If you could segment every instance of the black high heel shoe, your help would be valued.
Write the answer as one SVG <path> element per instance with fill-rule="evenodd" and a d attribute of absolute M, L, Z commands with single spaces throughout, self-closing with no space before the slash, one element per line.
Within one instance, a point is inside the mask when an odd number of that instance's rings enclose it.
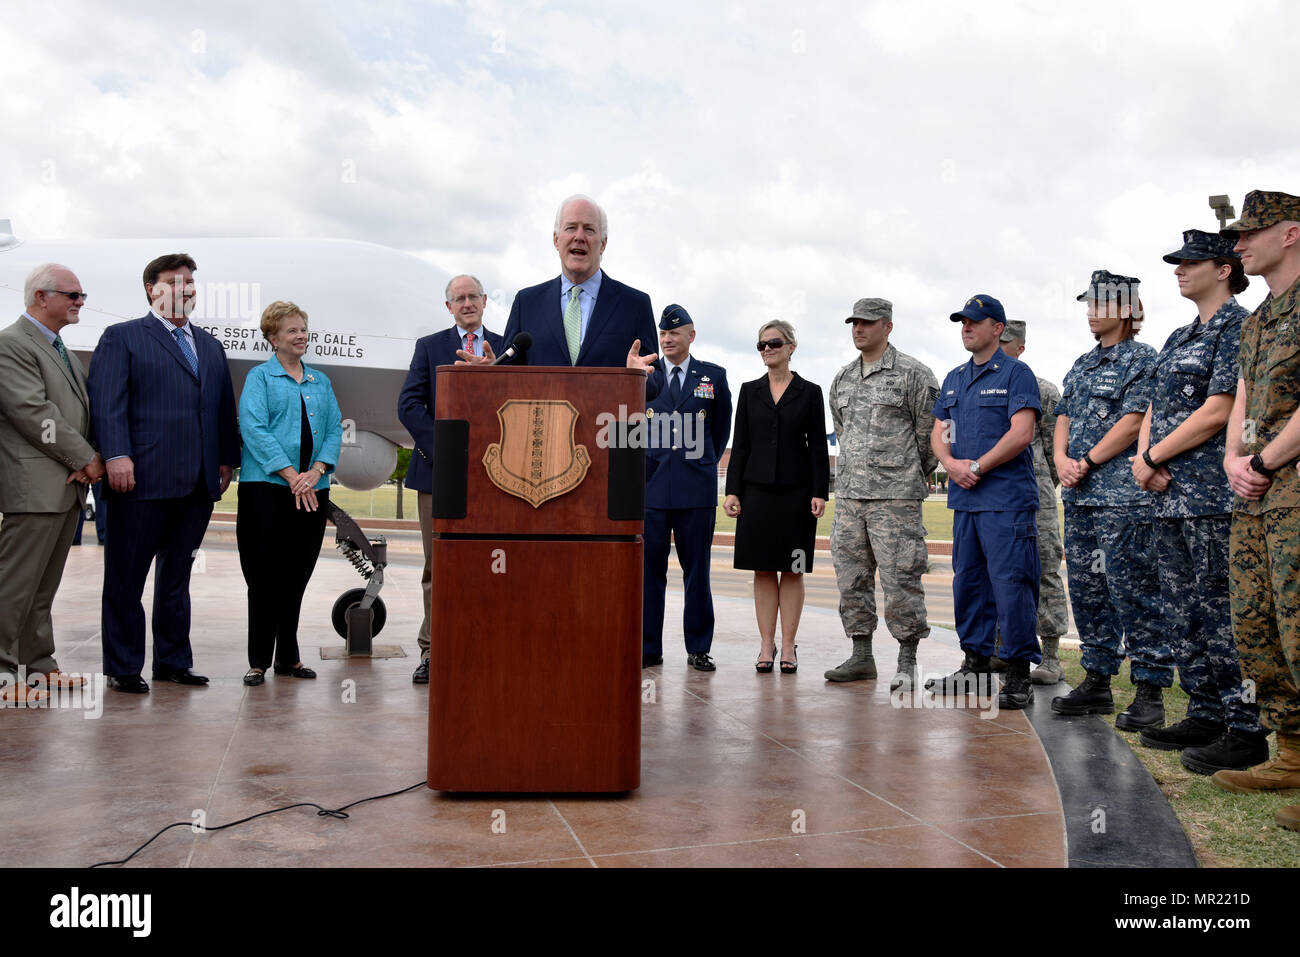
<path fill-rule="evenodd" d="M 780 662 L 780 672 L 783 674 L 792 674 L 796 673 L 798 669 L 797 654 L 797 643 L 794 652 L 794 661 L 789 661 L 782 659 Z"/>
<path fill-rule="evenodd" d="M 760 659 L 755 662 L 756 673 L 764 674 L 773 673 L 775 661 L 771 660 L 764 661 Z"/>

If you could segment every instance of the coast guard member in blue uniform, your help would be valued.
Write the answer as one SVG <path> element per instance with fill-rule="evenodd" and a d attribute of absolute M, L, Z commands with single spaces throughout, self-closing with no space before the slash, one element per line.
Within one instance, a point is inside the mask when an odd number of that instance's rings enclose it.
<path fill-rule="evenodd" d="M 647 384 L 647 428 L 648 433 L 646 507 L 644 540 L 643 667 L 662 664 L 662 635 L 670 532 L 683 573 L 685 595 L 684 634 L 689 666 L 702 671 L 714 671 L 716 666 L 709 654 L 714 632 L 714 615 L 709 576 L 718 495 L 717 464 L 730 436 L 732 401 L 723 367 L 691 357 L 689 349 L 696 336 L 692 318 L 682 306 L 674 304 L 665 308 L 659 324 L 660 359 L 653 364 Z"/>
<path fill-rule="evenodd" d="M 953 594 L 957 633 L 966 659 L 954 675 L 927 681 L 925 686 L 937 694 L 988 693 L 992 686 L 991 658 L 999 628 L 1001 633 L 1001 658 L 1007 662 L 1006 678 L 998 701 L 1001 708 L 1022 709 L 1034 699 L 1028 669 L 1042 659 L 1036 633 L 1040 572 L 1036 525 L 1039 497 L 1030 447 L 1041 410 L 1038 382 L 1029 367 L 1000 350 L 999 339 L 1007 323 L 1001 302 L 983 294 L 972 297 L 950 320 L 962 323 L 963 346 L 973 355 L 968 362 L 947 374 L 932 411 L 936 420 L 931 439 L 932 448 L 949 476 L 948 505 L 953 511 Z"/>

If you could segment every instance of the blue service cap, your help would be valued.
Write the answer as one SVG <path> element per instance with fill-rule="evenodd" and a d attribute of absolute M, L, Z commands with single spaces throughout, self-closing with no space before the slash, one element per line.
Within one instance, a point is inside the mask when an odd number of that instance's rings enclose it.
<path fill-rule="evenodd" d="M 1176 265 L 1184 261 L 1201 261 L 1224 257 L 1240 259 L 1240 254 L 1234 252 L 1235 238 L 1225 238 L 1216 233 L 1211 233 L 1196 229 L 1188 229 L 1183 232 L 1183 248 L 1162 257 L 1165 262 Z"/>
<path fill-rule="evenodd" d="M 951 321 L 959 322 L 966 318 L 975 321 L 981 321 L 987 318 L 1005 325 L 1006 321 L 1005 312 L 1001 303 L 996 299 L 986 294 L 977 294 L 969 299 L 962 310 L 954 313 L 950 316 Z"/>
<path fill-rule="evenodd" d="M 671 330 L 687 325 L 693 325 L 693 320 L 685 308 L 677 304 L 670 304 L 663 311 L 659 324 L 660 330 Z"/>

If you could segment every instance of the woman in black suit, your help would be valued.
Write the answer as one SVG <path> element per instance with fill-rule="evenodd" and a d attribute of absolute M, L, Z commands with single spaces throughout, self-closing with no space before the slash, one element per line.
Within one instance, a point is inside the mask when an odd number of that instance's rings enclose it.
<path fill-rule="evenodd" d="M 822 390 L 790 370 L 790 359 L 798 343 L 791 323 L 776 319 L 760 328 L 758 349 L 767 368 L 766 376 L 742 384 L 736 404 L 734 434 L 726 484 L 725 513 L 737 519 L 734 568 L 754 570 L 754 600 L 762 645 L 755 669 L 761 673 L 772 672 L 778 611 L 781 624 L 780 672 L 793 673 L 797 670 L 796 633 L 804 601 L 803 574 L 812 570 L 817 519 L 823 514 L 829 489 L 829 468 Z"/>

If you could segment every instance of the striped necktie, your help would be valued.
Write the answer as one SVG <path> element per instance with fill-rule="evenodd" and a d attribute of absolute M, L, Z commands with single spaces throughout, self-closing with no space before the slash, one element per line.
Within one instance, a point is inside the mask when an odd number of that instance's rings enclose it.
<path fill-rule="evenodd" d="M 182 328 L 174 328 L 173 333 L 176 338 L 178 345 L 189 365 L 194 375 L 198 377 L 198 365 L 197 358 Z"/>
<path fill-rule="evenodd" d="M 581 308 L 579 299 L 581 291 L 581 286 L 575 285 L 570 289 L 570 296 L 563 318 L 565 335 L 571 361 L 575 366 L 580 348 L 581 330 Z"/>

